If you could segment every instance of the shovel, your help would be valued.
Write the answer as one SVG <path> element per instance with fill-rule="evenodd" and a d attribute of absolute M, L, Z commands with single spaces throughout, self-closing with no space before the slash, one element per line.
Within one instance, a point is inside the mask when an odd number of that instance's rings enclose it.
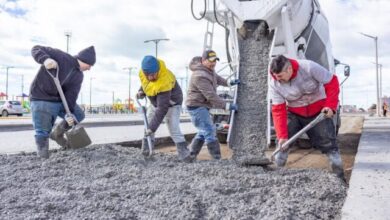
<path fill-rule="evenodd" d="M 275 159 L 276 154 L 280 152 L 283 148 L 283 150 L 287 150 L 293 142 L 297 139 L 304 133 L 316 125 L 320 122 L 324 120 L 326 117 L 325 118 L 326 113 L 320 113 L 317 117 L 302 129 L 292 137 L 286 141 L 283 145 L 278 147 L 272 154 L 271 159 L 271 161 L 274 161 Z"/>
<path fill-rule="evenodd" d="M 81 126 L 77 120 L 78 119 L 75 119 L 76 123 L 72 126 L 72 128 L 65 133 L 66 136 L 68 141 L 69 147 L 75 149 L 85 147 L 91 144 L 91 140 L 88 135 L 84 127 Z M 49 75 L 53 79 L 61 98 L 63 104 L 67 115 L 71 114 L 64 94 L 59 80 L 59 67 L 57 66 L 56 70 L 56 74 L 54 77 L 46 68 L 46 71 Z"/>
<path fill-rule="evenodd" d="M 147 112 L 146 107 L 147 103 L 147 99 L 145 96 L 145 105 L 142 105 L 140 101 L 140 99 L 136 98 L 137 102 L 139 106 L 142 110 L 144 125 L 144 131 L 146 132 L 149 128 L 149 126 L 147 116 Z M 150 135 L 146 137 L 147 139 L 149 150 L 149 155 L 147 156 L 151 157 L 153 153 L 153 149 L 154 149 L 153 143 Z"/>

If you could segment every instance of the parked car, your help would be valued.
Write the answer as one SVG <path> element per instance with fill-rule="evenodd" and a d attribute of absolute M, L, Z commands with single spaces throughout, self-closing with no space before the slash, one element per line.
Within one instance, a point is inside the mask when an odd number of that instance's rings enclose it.
<path fill-rule="evenodd" d="M 20 101 L 1 100 L 0 100 L 0 115 L 3 117 L 8 117 L 8 115 L 13 115 L 22 116 L 23 114 L 23 108 Z"/>

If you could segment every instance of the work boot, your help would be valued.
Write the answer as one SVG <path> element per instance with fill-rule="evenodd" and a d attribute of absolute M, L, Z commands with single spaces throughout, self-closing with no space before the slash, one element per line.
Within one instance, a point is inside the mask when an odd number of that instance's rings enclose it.
<path fill-rule="evenodd" d="M 282 167 L 285 166 L 286 163 L 288 158 L 288 153 L 290 152 L 286 151 L 278 151 L 280 152 L 276 153 L 275 158 L 275 162 L 278 167 Z"/>
<path fill-rule="evenodd" d="M 142 140 L 142 148 L 141 146 L 142 150 L 142 155 L 146 157 L 147 156 L 149 156 L 149 151 L 150 153 L 149 146 L 149 145 L 146 137 L 145 136 Z M 154 141 L 152 138 L 152 145 Z"/>
<path fill-rule="evenodd" d="M 220 145 L 217 139 L 216 141 L 215 141 L 208 143 L 207 142 L 207 147 L 209 152 L 213 159 L 217 160 L 221 159 L 221 156 Z"/>
<path fill-rule="evenodd" d="M 42 157 L 40 158 L 45 158 L 45 159 L 49 158 L 49 141 L 47 137 L 37 136 L 35 136 L 35 139 L 37 147 L 37 156 Z"/>
<path fill-rule="evenodd" d="M 193 139 L 190 145 L 190 155 L 192 160 L 195 160 L 197 156 L 200 152 L 204 143 L 204 140 L 193 138 Z"/>
<path fill-rule="evenodd" d="M 178 157 L 180 161 L 189 162 L 191 162 L 192 161 L 191 157 L 190 152 L 187 147 L 187 143 L 185 142 L 181 142 L 176 144 Z"/>
<path fill-rule="evenodd" d="M 338 177 L 344 181 L 346 181 L 343 168 L 343 163 L 340 154 L 338 150 L 334 151 L 332 151 L 327 153 L 328 158 L 332 169 L 332 172 L 336 174 Z"/>
<path fill-rule="evenodd" d="M 50 134 L 50 139 L 54 140 L 57 144 L 61 146 L 62 147 L 60 148 L 65 150 L 70 148 L 69 145 L 68 141 L 65 137 L 64 133 L 70 129 L 70 128 L 65 120 L 62 120 L 61 122 L 55 125 L 51 133 Z"/>

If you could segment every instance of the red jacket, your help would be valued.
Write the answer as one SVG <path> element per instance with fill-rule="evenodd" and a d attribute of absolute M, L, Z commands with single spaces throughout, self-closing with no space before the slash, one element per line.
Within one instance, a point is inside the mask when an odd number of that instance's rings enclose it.
<path fill-rule="evenodd" d="M 302 106 L 287 106 L 286 102 L 279 104 L 272 104 L 272 114 L 275 128 L 278 139 L 288 139 L 287 116 L 287 110 L 293 113 L 305 117 L 311 117 L 317 115 L 324 107 L 328 107 L 334 111 L 338 110 L 337 109 L 338 103 L 339 87 L 339 83 L 336 75 L 333 75 L 330 81 L 320 86 L 323 86 L 325 90 L 326 98 L 322 99 L 310 104 Z M 292 63 L 293 72 L 291 80 L 298 76 L 299 72 L 299 63 L 295 60 L 290 59 L 291 65 Z"/>

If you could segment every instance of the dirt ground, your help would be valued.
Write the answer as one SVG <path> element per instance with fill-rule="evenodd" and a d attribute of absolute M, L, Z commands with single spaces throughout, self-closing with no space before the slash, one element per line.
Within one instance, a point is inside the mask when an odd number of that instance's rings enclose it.
<path fill-rule="evenodd" d="M 344 169 L 347 181 L 349 182 L 361 134 L 364 120 L 364 116 L 343 116 L 341 125 L 337 139 L 344 165 Z M 317 150 L 310 148 L 309 140 L 299 140 L 290 153 L 286 166 L 289 168 L 317 168 L 330 170 L 330 167 L 328 163 L 327 157 Z M 232 156 L 232 151 L 226 144 L 222 144 L 221 147 L 222 159 L 230 159 Z M 202 160 L 212 160 L 207 150 L 206 146 L 204 146 L 197 159 Z M 175 146 L 165 146 L 157 150 L 158 152 L 162 152 L 175 154 L 176 150 Z M 273 145 L 266 151 L 266 155 L 270 158 L 271 154 L 275 149 Z"/>

